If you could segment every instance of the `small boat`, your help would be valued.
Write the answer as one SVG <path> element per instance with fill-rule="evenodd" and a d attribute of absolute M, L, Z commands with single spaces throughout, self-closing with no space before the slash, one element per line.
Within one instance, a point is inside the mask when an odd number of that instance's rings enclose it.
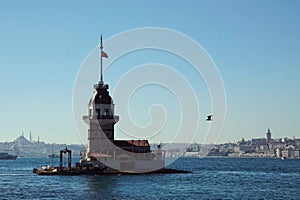
<path fill-rule="evenodd" d="M 34 173 L 41 175 L 57 175 L 59 174 L 57 170 L 57 168 L 50 166 L 42 166 L 42 168 L 40 170 L 35 168 L 33 170 Z"/>
<path fill-rule="evenodd" d="M 48 154 L 48 158 L 59 158 L 59 155 L 52 153 L 53 154 Z"/>
<path fill-rule="evenodd" d="M 0 155 L 0 160 L 16 160 L 17 156 L 16 155 L 12 155 L 8 153 L 4 152 L 1 152 Z"/>

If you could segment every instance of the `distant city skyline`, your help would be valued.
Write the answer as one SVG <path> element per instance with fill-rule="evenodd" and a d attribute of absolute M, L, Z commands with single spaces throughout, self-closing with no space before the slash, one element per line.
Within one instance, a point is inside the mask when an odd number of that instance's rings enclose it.
<path fill-rule="evenodd" d="M 99 34 L 104 33 L 104 49 L 109 49 L 105 44 L 105 40 L 119 33 L 133 28 L 152 27 L 161 27 L 175 30 L 187 35 L 203 46 L 216 64 L 223 79 L 227 98 L 226 119 L 223 130 L 217 143 L 225 143 L 229 141 L 237 141 L 243 138 L 263 138 L 269 127 L 274 138 L 285 137 L 293 137 L 300 138 L 300 105 L 300 77 L 300 27 L 299 20 L 300 6 L 298 1 L 225 1 L 196 1 L 183 3 L 176 0 L 171 2 L 123 1 L 116 3 L 104 1 L 91 2 L 69 1 L 40 2 L 36 1 L 17 2 L 0 1 L 0 56 L 0 89 L 1 93 L 0 106 L 0 142 L 11 141 L 23 133 L 28 139 L 30 130 L 34 141 L 39 136 L 41 141 L 52 143 L 81 143 L 73 119 L 72 102 L 73 86 L 80 67 L 88 55 L 99 43 Z M 199 83 L 193 72 L 182 67 L 188 65 L 183 61 L 166 54 L 159 55 L 151 50 L 127 55 L 105 72 L 104 81 L 110 85 L 110 92 L 114 95 L 114 89 L 119 78 L 137 65 L 152 62 L 160 62 L 169 65 L 181 73 L 195 89 L 200 100 L 201 121 L 199 131 L 202 131 L 210 125 L 205 121 L 206 114 L 213 114 L 206 105 L 210 105 L 209 95 L 203 80 Z M 141 91 L 132 98 L 133 102 L 140 106 L 137 110 L 131 110 L 132 118 L 142 125 L 148 124 L 148 113 L 143 115 L 153 103 L 167 103 L 166 109 L 177 110 L 176 102 L 170 93 L 165 93 L 161 88 L 151 87 L 146 90 L 165 98 L 160 102 L 158 98 L 146 99 L 147 91 Z M 168 137 L 162 135 L 159 141 L 168 143 Z M 204 138 L 196 136 L 195 142 L 201 143 Z M 123 138 L 127 135 L 116 132 L 117 137 Z M 116 103 L 116 114 L 118 115 L 118 103 Z M 174 115 L 174 126 L 178 124 Z M 92 96 L 93 87 L 91 84 L 90 92 Z M 145 107 L 141 106 L 141 102 L 145 102 Z M 113 99 L 118 102 L 122 99 Z"/>
<path fill-rule="evenodd" d="M 276 141 L 288 139 L 295 139 L 300 140 L 300 138 L 296 138 L 296 136 L 289 137 L 285 136 L 273 136 L 271 129 L 268 128 L 263 135 L 256 137 L 249 138 L 243 137 L 239 138 L 241 139 L 231 141 L 231 140 L 220 143 L 221 142 L 216 143 L 216 145 L 230 143 L 234 143 L 244 141 L 258 140 L 262 139 L 266 139 L 267 142 L 275 139 Z M 14 138 L 10 141 L 0 141 L 0 143 L 13 142 L 19 139 L 19 138 L 23 138 L 27 140 L 29 142 L 40 142 L 52 144 L 47 141 L 40 140 L 39 136 L 37 135 L 32 135 L 31 132 L 27 133 L 27 134 L 23 132 L 22 133 L 15 138 Z M 66 142 L 62 143 L 53 142 L 53 144 L 64 144 L 71 145 L 74 143 L 70 143 Z M 197 141 L 194 143 L 199 144 L 203 144 Z M 268 140 L 268 135 L 271 134 L 270 136 L 270 140 Z M 154 144 L 159 144 L 156 142 L 154 142 Z M 165 142 L 166 145 L 169 142 Z"/>

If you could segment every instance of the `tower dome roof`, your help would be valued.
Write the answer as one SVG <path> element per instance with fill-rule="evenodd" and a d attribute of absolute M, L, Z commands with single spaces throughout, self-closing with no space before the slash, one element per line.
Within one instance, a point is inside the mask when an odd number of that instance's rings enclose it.
<path fill-rule="evenodd" d="M 99 86 L 94 89 L 96 89 L 94 94 L 91 100 L 92 101 L 96 104 L 112 104 L 113 102 L 111 96 L 109 95 L 108 86 L 109 85 L 97 85 Z"/>

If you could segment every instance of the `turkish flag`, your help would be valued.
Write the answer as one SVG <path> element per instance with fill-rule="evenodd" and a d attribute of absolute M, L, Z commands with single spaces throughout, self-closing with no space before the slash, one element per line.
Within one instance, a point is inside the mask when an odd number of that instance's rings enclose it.
<path fill-rule="evenodd" d="M 106 52 L 102 51 L 101 54 L 102 57 L 108 58 L 108 54 Z"/>

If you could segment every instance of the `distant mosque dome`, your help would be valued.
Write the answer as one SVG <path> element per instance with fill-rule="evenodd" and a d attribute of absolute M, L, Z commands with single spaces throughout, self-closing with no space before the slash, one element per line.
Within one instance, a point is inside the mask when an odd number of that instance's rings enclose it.
<path fill-rule="evenodd" d="M 20 136 L 14 140 L 15 145 L 16 144 L 29 145 L 30 143 L 30 141 L 29 141 L 22 135 Z"/>

